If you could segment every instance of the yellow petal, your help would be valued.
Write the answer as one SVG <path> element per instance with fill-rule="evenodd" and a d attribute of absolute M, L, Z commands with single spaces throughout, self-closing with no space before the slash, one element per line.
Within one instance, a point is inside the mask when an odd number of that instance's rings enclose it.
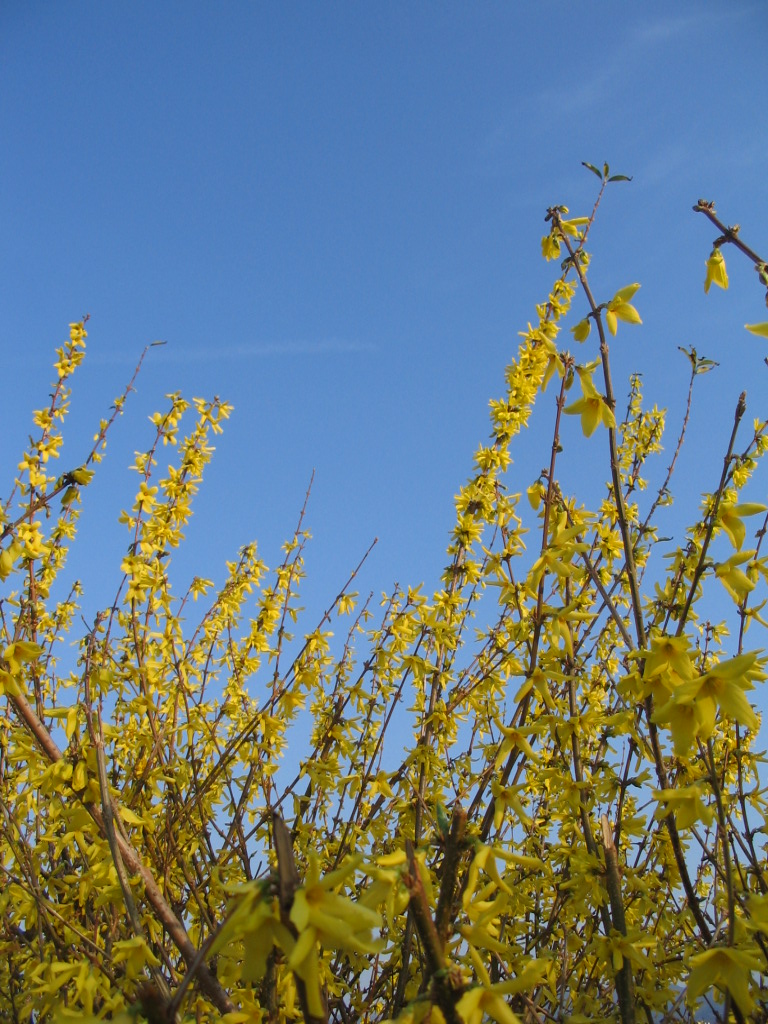
<path fill-rule="evenodd" d="M 707 270 L 704 287 L 707 294 L 713 283 L 724 290 L 728 288 L 728 278 L 724 258 L 719 248 L 714 248 L 708 259 L 706 265 Z"/>
<path fill-rule="evenodd" d="M 591 320 L 587 317 L 578 323 L 575 327 L 571 328 L 574 338 L 578 342 L 584 342 L 588 337 L 591 331 Z"/>

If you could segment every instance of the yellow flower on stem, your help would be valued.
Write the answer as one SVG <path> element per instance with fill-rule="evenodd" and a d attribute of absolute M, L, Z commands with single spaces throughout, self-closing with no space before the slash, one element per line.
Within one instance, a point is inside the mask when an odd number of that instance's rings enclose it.
<path fill-rule="evenodd" d="M 547 970 L 547 963 L 542 960 L 532 960 L 513 978 L 501 983 L 491 984 L 489 975 L 477 952 L 470 948 L 470 953 L 480 981 L 479 985 L 469 988 L 462 996 L 456 1006 L 457 1012 L 467 1024 L 481 1024 L 486 1015 L 500 1024 L 520 1024 L 520 1020 L 510 1007 L 505 997 L 527 991 L 540 981 Z"/>
<path fill-rule="evenodd" d="M 641 286 L 637 284 L 633 284 L 619 290 L 614 297 L 606 306 L 606 323 L 611 334 L 615 336 L 617 332 L 617 325 L 619 320 L 633 324 L 641 324 L 642 321 L 635 307 L 631 305 L 630 300 Z"/>
<path fill-rule="evenodd" d="M 712 283 L 724 290 L 728 288 L 728 278 L 724 258 L 719 248 L 714 248 L 711 253 L 706 263 L 705 293 L 708 293 Z"/>
<path fill-rule="evenodd" d="M 702 709 L 697 707 L 696 703 L 684 702 L 677 702 L 673 694 L 668 701 L 657 708 L 652 717 L 654 723 L 667 725 L 672 735 L 675 753 L 679 757 L 685 757 L 690 751 L 696 739 L 702 732 Z M 712 718 L 712 728 L 715 722 Z"/>
<path fill-rule="evenodd" d="M 637 652 L 636 656 L 644 661 L 641 680 L 635 681 L 633 690 L 642 698 L 651 696 L 656 707 L 663 705 L 682 683 L 693 678 L 695 672 L 690 649 L 690 642 L 686 636 L 655 635 L 650 642 L 650 650 Z M 628 679 L 622 686 L 626 689 L 631 685 Z"/>
<path fill-rule="evenodd" d="M 12 674 L 17 675 L 20 673 L 22 664 L 36 660 L 43 652 L 42 647 L 35 643 L 27 641 L 16 641 L 5 648 L 2 655 L 3 660 L 7 663 L 8 669 Z"/>
<path fill-rule="evenodd" d="M 726 561 L 715 565 L 715 574 L 737 605 L 742 605 L 748 594 L 754 590 L 756 583 L 747 576 L 740 566 L 751 561 L 755 555 L 755 551 L 748 551 L 735 554 Z"/>
<path fill-rule="evenodd" d="M 731 502 L 725 502 L 721 505 L 717 518 L 717 524 L 727 535 L 736 550 L 740 551 L 746 535 L 746 527 L 742 519 L 755 515 L 761 514 L 768 510 L 764 504 L 756 503 L 747 503 L 735 504 Z"/>
<path fill-rule="evenodd" d="M 652 967 L 651 960 L 642 950 L 653 948 L 657 945 L 657 941 L 654 937 L 645 935 L 640 930 L 633 930 L 626 935 L 613 928 L 608 936 L 596 936 L 596 944 L 603 960 L 610 963 L 615 972 L 620 971 L 627 960 L 635 969 L 646 970 Z"/>
<path fill-rule="evenodd" d="M 660 820 L 666 817 L 670 812 L 675 811 L 678 826 L 683 829 L 687 828 L 701 822 L 706 826 L 710 826 L 714 818 L 714 807 L 704 803 L 705 787 L 700 784 L 693 784 L 679 789 L 655 790 L 653 795 L 660 805 L 655 812 L 654 819 Z"/>
<path fill-rule="evenodd" d="M 238 941 L 243 943 L 241 979 L 246 982 L 257 982 L 264 976 L 268 956 L 275 944 L 290 954 L 296 942 L 289 931 L 280 921 L 277 899 L 270 897 L 263 882 L 245 884 L 237 892 L 238 899 L 221 928 L 211 948 L 211 954 L 226 950 L 229 958 Z"/>
<path fill-rule="evenodd" d="M 541 241 L 541 249 L 543 258 L 548 261 L 559 258 L 560 254 L 560 240 L 554 232 L 544 236 Z"/>
<path fill-rule="evenodd" d="M 759 931 L 768 937 L 768 894 L 764 895 L 752 894 L 747 901 L 747 908 L 749 912 L 749 917 L 743 922 L 749 931 Z"/>
<path fill-rule="evenodd" d="M 571 332 L 572 332 L 576 341 L 582 343 L 589 337 L 591 330 L 591 322 L 588 316 L 571 328 Z"/>
<path fill-rule="evenodd" d="M 691 968 L 687 984 L 687 997 L 689 1005 L 693 1005 L 698 998 L 716 986 L 723 991 L 728 991 L 744 1015 L 749 1014 L 754 1004 L 749 991 L 750 976 L 752 972 L 762 972 L 764 964 L 746 952 L 729 947 L 714 947 L 691 957 L 689 963 Z"/>
<path fill-rule="evenodd" d="M 22 693 L 22 688 L 19 683 L 22 672 L 22 664 L 34 661 L 43 653 L 43 649 L 37 644 L 27 641 L 16 641 L 7 646 L 2 653 L 0 672 L 0 694 L 6 693 L 12 696 L 16 696 Z"/>
<path fill-rule="evenodd" d="M 317 856 L 310 852 L 306 883 L 295 891 L 289 919 L 299 933 L 289 957 L 288 965 L 306 984 L 309 1009 L 312 1015 L 324 1016 L 320 975 L 318 944 L 332 949 L 367 954 L 379 952 L 385 944 L 381 939 L 372 939 L 371 931 L 382 926 L 381 915 L 369 907 L 338 894 L 334 889 L 349 875 L 353 873 L 360 860 L 352 857 L 347 864 L 321 878 Z"/>
<path fill-rule="evenodd" d="M 709 701 L 718 706 L 721 711 L 748 729 L 755 730 L 759 727 L 759 720 L 745 695 L 745 690 L 753 690 L 752 680 L 763 680 L 765 676 L 761 669 L 757 652 L 748 652 L 715 665 L 705 674 L 682 685 L 676 695 L 680 701 L 692 701 L 700 704 Z M 702 734 L 706 739 L 710 734 Z"/>
<path fill-rule="evenodd" d="M 591 374 L 587 368 L 579 368 L 578 371 L 582 387 L 582 398 L 565 408 L 564 412 L 568 414 L 581 414 L 582 428 L 584 435 L 589 438 L 601 421 L 606 427 L 612 428 L 616 426 L 614 414 L 596 388 L 592 381 Z"/>
<path fill-rule="evenodd" d="M 643 675 L 644 679 L 649 680 L 664 674 L 671 668 L 679 677 L 686 679 L 692 678 L 694 673 L 690 650 L 690 641 L 685 635 L 677 636 L 660 635 L 652 638 L 650 651 L 640 652 L 638 656 L 643 658 L 645 663 Z"/>
<path fill-rule="evenodd" d="M 697 737 L 706 740 L 712 735 L 718 710 L 750 730 L 757 730 L 759 721 L 744 692 L 753 689 L 752 680 L 765 678 L 757 652 L 741 654 L 716 665 L 705 674 L 686 681 L 677 687 L 668 701 L 660 706 L 652 717 L 655 722 L 669 725 L 677 754 L 684 757 Z"/>
<path fill-rule="evenodd" d="M 509 1006 L 504 997 L 504 993 L 500 992 L 501 985 L 473 986 L 462 996 L 457 1005 L 457 1011 L 466 1024 L 481 1024 L 485 1017 L 490 1017 L 499 1024 L 520 1024 L 520 1020 Z"/>

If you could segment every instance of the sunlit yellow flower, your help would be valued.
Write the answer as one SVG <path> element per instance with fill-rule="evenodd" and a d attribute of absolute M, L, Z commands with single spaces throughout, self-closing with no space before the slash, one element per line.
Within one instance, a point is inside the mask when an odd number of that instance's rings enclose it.
<path fill-rule="evenodd" d="M 765 504 L 755 503 L 745 503 L 735 504 L 731 502 L 724 502 L 720 507 L 717 518 L 717 523 L 727 535 L 737 551 L 741 549 L 746 533 L 746 527 L 743 521 L 744 518 L 763 513 L 767 510 Z"/>
<path fill-rule="evenodd" d="M 755 554 L 754 550 L 735 554 L 726 561 L 715 566 L 715 574 L 736 603 L 741 605 L 749 593 L 753 591 L 756 585 L 739 566 L 751 561 Z"/>
<path fill-rule="evenodd" d="M 678 789 L 656 790 L 653 795 L 660 805 L 654 816 L 657 820 L 662 819 L 672 811 L 675 815 L 678 826 L 684 829 L 701 822 L 708 827 L 712 823 L 714 816 L 714 806 L 705 804 L 704 799 L 706 792 L 704 785 L 698 784 L 693 784 Z"/>
<path fill-rule="evenodd" d="M 690 700 L 700 704 L 704 701 L 711 700 L 727 715 L 748 728 L 754 730 L 758 728 L 760 722 L 745 695 L 745 690 L 753 690 L 753 680 L 764 680 L 757 652 L 748 652 L 715 665 L 705 674 L 683 685 L 678 691 L 679 700 L 684 701 Z"/>
<path fill-rule="evenodd" d="M 509 1006 L 506 997 L 528 991 L 539 981 L 547 971 L 548 964 L 543 960 L 530 960 L 515 977 L 501 983 L 492 984 L 484 965 L 475 951 L 471 951 L 471 956 L 481 984 L 468 989 L 462 996 L 455 1008 L 466 1024 L 480 1024 L 486 1015 L 501 1024 L 520 1024 L 519 1019 Z"/>
<path fill-rule="evenodd" d="M 125 963 L 127 979 L 137 979 L 147 965 L 156 967 L 160 966 L 160 962 L 150 949 L 145 939 L 140 936 L 135 936 L 129 939 L 116 941 L 112 948 L 112 959 L 114 963 Z"/>
<path fill-rule="evenodd" d="M 698 998 L 716 986 L 722 991 L 728 991 L 743 1014 L 749 1014 L 754 1004 L 749 991 L 750 976 L 752 972 L 761 972 L 765 965 L 747 952 L 728 947 L 714 947 L 691 957 L 689 963 L 691 968 L 687 984 L 687 996 L 689 1004 L 693 1005 Z"/>
<path fill-rule="evenodd" d="M 752 680 L 765 678 L 757 653 L 751 651 L 715 665 L 707 673 L 684 682 L 676 688 L 670 699 L 656 710 L 652 719 L 657 723 L 668 724 L 673 736 L 676 753 L 682 757 L 688 752 L 696 738 L 707 739 L 713 734 L 718 708 L 723 713 L 745 727 L 755 731 L 759 725 L 759 720 L 745 695 L 745 690 L 753 689 Z"/>
<path fill-rule="evenodd" d="M 0 660 L 0 694 L 4 693 L 14 696 L 21 694 L 23 690 L 20 680 L 22 672 L 22 664 L 36 660 L 42 653 L 42 648 L 37 644 L 26 641 L 17 641 L 5 647 Z"/>
<path fill-rule="evenodd" d="M 657 943 L 656 938 L 644 934 L 638 930 L 623 934 L 614 928 L 608 936 L 596 936 L 595 941 L 601 956 L 604 960 L 610 963 L 614 971 L 618 973 L 622 968 L 625 960 L 629 961 L 635 969 L 647 969 L 652 966 L 648 957 L 642 950 L 655 947 Z"/>
<path fill-rule="evenodd" d="M 256 982 L 262 978 L 265 972 L 267 959 L 274 945 L 278 945 L 287 953 L 292 952 L 295 941 L 289 930 L 281 924 L 277 900 L 268 896 L 263 883 L 247 883 L 236 895 L 236 901 L 210 950 L 212 954 L 225 949 L 231 955 L 232 946 L 239 941 L 243 944 L 241 979 L 247 982 Z"/>
<path fill-rule="evenodd" d="M 669 636 L 664 635 L 652 637 L 650 650 L 639 654 L 644 660 L 644 666 L 643 679 L 652 679 L 665 674 L 671 669 L 682 679 L 689 679 L 693 677 L 694 673 L 690 650 L 690 641 L 685 635 L 677 636 Z"/>
<path fill-rule="evenodd" d="M 635 307 L 631 305 L 630 300 L 641 286 L 638 284 L 633 284 L 619 290 L 606 307 L 606 323 L 611 334 L 615 336 L 617 332 L 617 324 L 618 320 L 633 324 L 641 324 L 642 321 Z"/>
<path fill-rule="evenodd" d="M 306 883 L 296 891 L 289 918 L 298 932 L 298 937 L 289 957 L 289 966 L 305 982 L 310 1013 L 323 1016 L 319 963 L 318 943 L 328 948 L 366 954 L 375 953 L 383 949 L 384 941 L 372 939 L 371 931 L 382 924 L 381 916 L 367 905 L 355 902 L 333 891 L 347 876 L 354 872 L 359 860 L 354 858 L 341 868 L 321 878 L 317 856 L 310 852 Z"/>
<path fill-rule="evenodd" d="M 504 993 L 499 991 L 501 985 L 473 986 L 462 996 L 456 1007 L 458 1013 L 467 1024 L 481 1024 L 486 1015 L 501 1024 L 520 1024 L 520 1020 L 509 1006 L 504 997 Z"/>
<path fill-rule="evenodd" d="M 587 317 L 571 328 L 574 338 L 578 342 L 583 342 L 588 338 L 591 331 L 591 320 Z"/>
<path fill-rule="evenodd" d="M 544 259 L 548 261 L 559 258 L 560 254 L 560 241 L 557 235 L 553 232 L 543 237 L 541 241 L 541 248 Z"/>
<path fill-rule="evenodd" d="M 749 912 L 749 918 L 744 922 L 747 929 L 751 931 L 759 931 L 768 937 L 768 894 L 761 895 L 753 894 L 747 899 L 747 908 Z"/>
<path fill-rule="evenodd" d="M 589 372 L 586 368 L 579 368 L 578 372 L 582 387 L 582 398 L 563 409 L 566 414 L 581 414 L 582 429 L 585 435 L 589 438 L 601 421 L 607 427 L 612 428 L 616 426 L 614 414 L 596 388 Z"/>
<path fill-rule="evenodd" d="M 709 257 L 706 264 L 705 293 L 707 293 L 713 283 L 723 289 L 727 289 L 729 283 L 724 258 L 719 248 L 714 248 Z"/>

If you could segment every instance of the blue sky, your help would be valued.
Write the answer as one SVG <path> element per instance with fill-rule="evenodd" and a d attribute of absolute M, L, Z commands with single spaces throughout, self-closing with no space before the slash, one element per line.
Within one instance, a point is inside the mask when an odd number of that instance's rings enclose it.
<path fill-rule="evenodd" d="M 488 434 L 487 400 L 502 393 L 504 368 L 554 275 L 538 254 L 546 207 L 559 202 L 588 213 L 597 183 L 580 162 L 609 163 L 634 181 L 610 189 L 592 237 L 593 285 L 600 299 L 635 280 L 644 327 L 622 330 L 612 350 L 616 392 L 622 396 L 631 370 L 644 373 L 647 400 L 670 407 L 673 432 L 682 412 L 688 369 L 676 346 L 691 344 L 722 366 L 701 381 L 691 429 L 697 437 L 680 464 L 681 514 L 696 508 L 700 489 L 715 487 L 738 392 L 747 385 L 750 417 L 766 414 L 765 342 L 745 333 L 742 324 L 766 319 L 762 296 L 749 265 L 729 255 L 731 290 L 703 296 L 704 263 L 715 232 L 690 209 L 699 196 L 712 200 L 760 252 L 768 250 L 768 133 L 766 127 L 768 8 L 764 2 L 373 3 L 5 2 L 0 8 L 0 191 L 4 377 L 0 466 L 7 482 L 31 428 L 30 411 L 46 401 L 54 348 L 66 338 L 68 322 L 89 312 L 89 357 L 74 386 L 73 413 L 62 469 L 80 463 L 96 421 L 127 381 L 145 344 L 160 338 L 168 344 L 151 352 L 86 503 L 81 529 L 90 542 L 71 562 L 96 606 L 112 600 L 126 538 L 115 518 L 132 500 L 135 484 L 126 467 L 152 437 L 147 417 L 170 391 L 227 398 L 235 407 L 199 501 L 180 571 L 222 579 L 224 561 L 255 537 L 269 565 L 292 530 L 314 469 L 307 602 L 314 609 L 332 597 L 375 535 L 380 539 L 360 586 L 380 593 L 396 581 L 436 587 L 452 520 L 453 496 L 471 471 L 472 453 Z M 525 490 L 543 466 L 550 435 L 535 425 L 515 451 L 518 490 Z M 606 456 L 599 440 L 586 445 L 573 431 L 573 482 Z"/>

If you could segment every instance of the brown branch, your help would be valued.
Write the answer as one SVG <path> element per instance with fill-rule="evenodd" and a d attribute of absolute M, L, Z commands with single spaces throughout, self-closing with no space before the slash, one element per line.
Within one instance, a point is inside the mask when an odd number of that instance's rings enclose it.
<path fill-rule="evenodd" d="M 290 917 L 294 896 L 300 885 L 300 879 L 294 858 L 291 835 L 285 823 L 278 813 L 272 815 L 273 839 L 277 859 L 278 893 L 281 921 L 294 937 L 298 937 L 298 932 Z M 327 993 L 321 989 L 321 996 L 325 1012 L 322 1018 L 311 1014 L 309 1008 L 309 1001 L 305 981 L 294 972 L 294 980 L 304 1020 L 308 1024 L 328 1024 Z"/>
<path fill-rule="evenodd" d="M 719 508 L 725 489 L 739 425 L 746 410 L 746 392 L 742 392 L 739 397 L 734 416 L 734 421 L 728 448 L 723 461 L 723 469 L 720 481 L 711 512 L 700 554 L 693 576 L 684 608 L 681 614 L 676 633 L 677 637 L 682 634 L 695 594 L 699 581 L 704 572 L 706 555 L 713 535 Z"/>
<path fill-rule="evenodd" d="M 467 823 L 467 813 L 458 803 L 454 806 L 450 828 L 445 840 L 445 852 L 442 865 L 442 881 L 435 916 L 435 923 L 439 939 L 443 944 L 447 941 L 450 926 L 461 854 L 464 848 L 463 842 Z"/>
<path fill-rule="evenodd" d="M 443 944 L 430 912 L 419 868 L 415 858 L 414 847 L 410 840 L 406 840 L 406 853 L 408 860 L 408 872 L 402 877 L 410 898 L 409 907 L 413 920 L 424 950 L 427 968 L 434 998 L 448 1024 L 462 1024 L 462 1020 L 455 1008 L 461 992 L 451 984 L 443 950 Z"/>
<path fill-rule="evenodd" d="M 719 248 L 724 244 L 731 244 L 738 248 L 755 266 L 761 278 L 762 282 L 768 286 L 768 264 L 751 248 L 741 241 L 739 234 L 739 225 L 727 226 L 717 217 L 713 202 L 700 199 L 693 207 L 693 211 L 704 214 L 718 229 L 721 233 L 720 237 L 714 241 L 714 247 Z"/>
<path fill-rule="evenodd" d="M 638 646 L 643 650 L 646 645 L 646 635 L 642 615 L 642 610 L 633 549 L 621 482 L 615 427 L 608 427 L 610 465 L 617 517 L 622 539 Z M 611 412 L 615 412 L 616 402 L 613 389 L 609 358 L 609 350 L 600 308 L 596 303 L 586 278 L 584 269 L 574 250 L 566 233 L 560 228 L 560 235 L 567 249 L 590 307 L 592 317 L 597 327 L 600 339 L 600 353 L 605 389 L 605 401 Z M 556 211 L 552 219 L 559 226 L 560 216 Z"/>
<path fill-rule="evenodd" d="M 606 884 L 614 929 L 623 935 L 627 934 L 624 908 L 621 890 L 620 872 L 617 852 L 607 815 L 603 815 L 601 821 L 606 870 Z M 617 993 L 622 1024 L 635 1024 L 635 1006 L 634 987 L 630 960 L 624 955 L 622 966 L 616 974 Z"/>

